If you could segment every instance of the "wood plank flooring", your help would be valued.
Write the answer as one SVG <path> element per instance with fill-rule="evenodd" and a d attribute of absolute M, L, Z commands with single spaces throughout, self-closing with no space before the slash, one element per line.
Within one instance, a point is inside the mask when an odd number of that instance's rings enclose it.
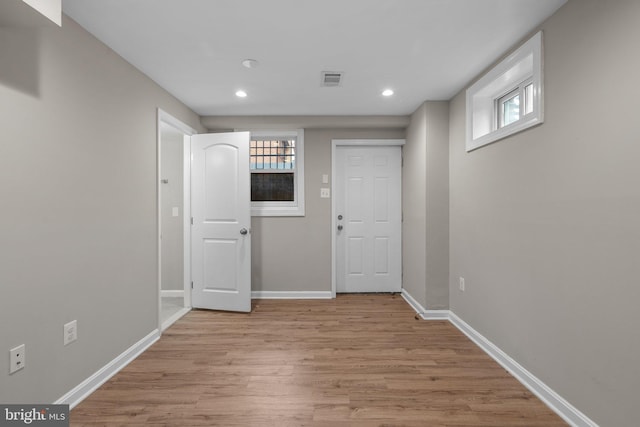
<path fill-rule="evenodd" d="M 212 426 L 368 426 L 566 426 L 564 422 L 473 343 L 448 322 L 416 320 L 414 312 L 399 295 L 340 295 L 336 300 L 256 300 L 251 314 L 201 311 L 192 311 L 166 331 L 158 342 L 74 409 L 71 413 L 71 426 L 121 425 Z"/>

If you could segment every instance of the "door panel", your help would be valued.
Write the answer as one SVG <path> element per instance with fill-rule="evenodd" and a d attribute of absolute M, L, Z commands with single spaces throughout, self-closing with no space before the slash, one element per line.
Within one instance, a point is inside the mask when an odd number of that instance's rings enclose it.
<path fill-rule="evenodd" d="M 249 132 L 230 133 L 196 135 L 192 137 L 192 165 L 191 169 L 192 203 L 192 276 L 193 280 L 192 301 L 193 307 L 210 309 L 248 312 L 251 308 L 250 255 L 251 251 L 250 226 L 250 184 L 248 151 Z"/>
<path fill-rule="evenodd" d="M 374 270 L 375 274 L 389 274 L 389 238 L 383 237 L 376 237 L 374 245 Z"/>
<path fill-rule="evenodd" d="M 401 148 L 397 146 L 386 147 L 378 146 L 338 146 L 336 150 L 336 192 L 335 196 L 336 210 L 338 224 L 342 229 L 336 230 L 336 283 L 338 292 L 397 292 L 401 289 Z"/>
<path fill-rule="evenodd" d="M 203 289 L 206 291 L 216 290 L 225 291 L 238 291 L 238 283 L 236 273 L 236 269 L 228 268 L 220 268 L 221 266 L 234 265 L 236 261 L 238 246 L 236 240 L 212 239 L 204 239 L 203 244 L 204 256 L 203 254 L 204 268 Z"/>
<path fill-rule="evenodd" d="M 352 276 L 361 275 L 365 272 L 363 267 L 364 263 L 365 252 L 364 254 L 363 239 L 360 237 L 349 237 L 348 264 L 348 274 Z"/>
<path fill-rule="evenodd" d="M 382 177 L 380 178 L 375 178 L 374 183 L 374 219 L 376 223 L 387 223 L 389 220 L 389 185 L 387 177 Z"/>

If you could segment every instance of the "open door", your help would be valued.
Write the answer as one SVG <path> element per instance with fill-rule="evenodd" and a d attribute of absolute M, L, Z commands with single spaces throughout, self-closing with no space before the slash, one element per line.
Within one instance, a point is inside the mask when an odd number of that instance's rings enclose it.
<path fill-rule="evenodd" d="M 191 168 L 191 189 L 192 225 L 191 229 L 192 259 L 192 307 L 197 308 L 247 312 L 251 311 L 251 260 L 250 211 L 249 132 L 205 134 L 191 136 L 192 163 Z"/>

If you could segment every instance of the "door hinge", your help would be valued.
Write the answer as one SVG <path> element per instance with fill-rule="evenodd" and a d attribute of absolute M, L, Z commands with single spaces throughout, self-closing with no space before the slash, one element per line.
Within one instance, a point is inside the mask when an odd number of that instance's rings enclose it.
<path fill-rule="evenodd" d="M 191 282 L 191 289 L 195 288 L 194 287 L 194 284 L 192 280 Z"/>
<path fill-rule="evenodd" d="M 195 224 L 194 223 L 194 219 L 192 216 L 190 220 L 191 225 Z"/>

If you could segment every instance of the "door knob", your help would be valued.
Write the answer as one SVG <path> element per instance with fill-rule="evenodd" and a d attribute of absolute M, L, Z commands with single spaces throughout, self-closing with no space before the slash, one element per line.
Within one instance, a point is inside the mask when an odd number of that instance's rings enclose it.
<path fill-rule="evenodd" d="M 342 225 L 338 225 L 337 228 L 340 232 L 343 228 L 343 226 Z"/>
<path fill-rule="evenodd" d="M 240 234 L 243 235 L 247 235 L 248 231 L 246 228 L 242 228 L 240 231 Z"/>

